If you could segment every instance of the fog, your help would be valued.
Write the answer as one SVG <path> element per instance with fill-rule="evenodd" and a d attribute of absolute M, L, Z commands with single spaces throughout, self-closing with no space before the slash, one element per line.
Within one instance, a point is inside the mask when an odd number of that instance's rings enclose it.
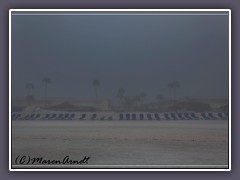
<path fill-rule="evenodd" d="M 172 16 L 77 16 L 22 16 L 14 15 L 12 19 L 12 98 L 23 97 L 27 95 L 26 83 L 31 83 L 35 86 L 31 93 L 37 98 L 44 96 L 44 84 L 41 80 L 46 77 L 50 78 L 52 83 L 48 85 L 48 97 L 59 97 L 89 99 L 96 98 L 92 80 L 99 80 L 98 95 L 100 99 L 109 99 L 116 102 L 116 95 L 119 88 L 124 88 L 127 95 L 131 96 L 144 92 L 146 96 L 145 101 L 153 101 L 160 93 L 164 98 L 169 98 L 169 91 L 167 84 L 173 81 L 178 81 L 180 86 L 177 90 L 177 98 L 192 97 L 199 97 L 228 98 L 229 71 L 228 17 L 224 15 L 200 16 L 195 15 L 181 16 L 176 15 Z"/>

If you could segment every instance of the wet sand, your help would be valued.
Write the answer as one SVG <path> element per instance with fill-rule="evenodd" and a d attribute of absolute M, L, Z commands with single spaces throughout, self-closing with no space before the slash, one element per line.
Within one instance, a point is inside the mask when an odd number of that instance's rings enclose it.
<path fill-rule="evenodd" d="M 12 164 L 16 164 L 15 160 L 19 156 L 42 157 L 47 160 L 61 160 L 68 155 L 71 160 L 82 160 L 85 156 L 90 157 L 87 165 L 74 165 L 70 168 L 97 168 L 101 167 L 106 168 L 126 167 L 137 168 L 142 167 L 153 168 L 170 168 L 174 167 L 179 168 L 227 168 L 228 162 L 228 121 L 220 120 L 205 121 L 203 120 L 195 121 L 143 121 L 139 120 L 133 121 L 114 121 L 12 121 Z M 47 165 L 48 169 L 55 166 Z M 29 167 L 38 167 L 32 165 Z"/>

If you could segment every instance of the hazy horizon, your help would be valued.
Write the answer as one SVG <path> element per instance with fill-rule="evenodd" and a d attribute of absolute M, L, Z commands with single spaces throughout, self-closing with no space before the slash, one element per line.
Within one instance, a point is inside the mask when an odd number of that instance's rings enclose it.
<path fill-rule="evenodd" d="M 99 99 L 109 99 L 113 102 L 117 100 L 116 95 L 119 88 L 125 88 L 126 95 L 133 96 L 142 92 L 146 93 L 146 101 L 154 101 L 156 96 L 160 94 L 167 99 L 169 98 L 169 90 L 166 85 L 172 81 L 177 81 L 181 84 L 177 91 L 177 98 L 191 97 L 208 98 L 229 98 L 229 71 L 228 16 L 136 16 L 20 16 L 14 15 L 12 19 L 12 98 L 27 96 L 26 83 L 34 83 L 32 94 L 37 98 L 44 96 L 44 85 L 41 79 L 48 77 L 53 81 L 48 87 L 48 96 L 85 99 L 95 99 L 95 93 L 91 82 L 95 79 L 100 80 Z"/>

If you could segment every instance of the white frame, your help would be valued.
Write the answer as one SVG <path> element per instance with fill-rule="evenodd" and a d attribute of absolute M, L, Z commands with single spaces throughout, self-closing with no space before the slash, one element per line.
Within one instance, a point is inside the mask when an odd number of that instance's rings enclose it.
<path fill-rule="evenodd" d="M 231 171 L 231 10 L 229 9 L 10 9 L 9 12 L 9 170 L 12 171 Z M 34 11 L 42 12 L 46 11 L 59 12 L 63 12 L 67 11 L 78 12 L 78 11 L 85 12 L 91 11 L 100 12 L 104 11 L 109 12 L 120 12 L 129 11 L 136 12 L 140 11 L 145 12 L 155 12 L 159 11 L 166 12 L 170 11 L 175 12 L 181 12 L 183 11 L 188 12 L 192 11 L 203 12 L 212 12 L 216 11 L 221 12 L 228 12 L 229 20 L 229 125 L 229 135 L 228 133 L 229 139 L 228 138 L 229 143 L 229 165 L 228 169 L 172 169 L 160 169 L 162 168 L 156 169 L 119 169 L 115 168 L 111 169 L 85 169 L 87 168 L 81 169 L 76 168 L 72 169 L 63 169 L 65 168 L 57 169 L 52 168 L 48 169 L 44 168 L 45 169 L 25 169 L 21 168 L 21 169 L 12 168 L 11 157 L 12 159 L 11 148 L 11 127 L 12 123 L 11 116 L 11 22 L 12 12 L 22 12 L 20 11 L 31 12 L 36 12 Z M 178 14 L 168 14 L 171 15 L 180 15 Z M 221 14 L 213 14 L 216 15 L 223 15 Z M 183 15 L 187 15 L 185 14 L 180 14 Z M 201 15 L 199 14 L 194 14 L 197 15 Z M 204 15 L 208 15 L 210 14 L 206 14 Z M 71 15 L 73 14 L 68 14 Z M 205 14 L 200 14 L 203 15 Z"/>

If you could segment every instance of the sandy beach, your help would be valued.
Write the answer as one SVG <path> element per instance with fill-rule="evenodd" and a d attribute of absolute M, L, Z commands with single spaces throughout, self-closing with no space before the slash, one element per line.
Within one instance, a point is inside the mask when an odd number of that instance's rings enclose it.
<path fill-rule="evenodd" d="M 219 120 L 171 121 L 119 121 L 114 121 L 12 121 L 12 164 L 17 168 L 23 165 L 16 165 L 16 158 L 19 156 L 42 157 L 48 160 L 60 160 L 67 156 L 71 159 L 76 160 L 84 158 L 85 156 L 90 157 L 88 164 L 72 166 L 74 168 L 94 168 L 105 167 L 109 168 L 122 167 L 129 167 L 134 168 L 143 167 L 170 168 L 174 167 L 179 168 L 227 168 L 228 162 L 228 121 Z M 36 168 L 38 164 L 28 166 Z M 55 167 L 50 165 L 43 167 Z M 60 167 L 66 167 L 67 165 L 62 166 Z"/>

